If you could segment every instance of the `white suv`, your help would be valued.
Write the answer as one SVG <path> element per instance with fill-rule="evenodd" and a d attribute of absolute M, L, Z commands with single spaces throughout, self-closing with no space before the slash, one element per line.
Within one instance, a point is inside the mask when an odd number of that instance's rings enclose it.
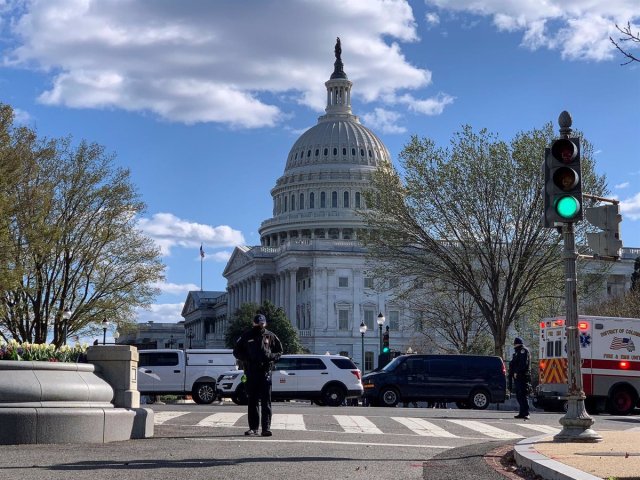
<path fill-rule="evenodd" d="M 272 398 L 280 400 L 301 399 L 312 400 L 316 405 L 340 406 L 346 398 L 360 398 L 363 393 L 363 387 L 361 381 L 361 372 L 349 358 L 337 355 L 318 355 L 300 354 L 298 355 L 283 355 L 275 365 L 272 374 Z M 226 371 L 217 378 L 217 393 L 222 398 L 231 398 L 236 404 L 246 404 L 246 393 L 243 380 L 244 372 L 240 370 Z"/>

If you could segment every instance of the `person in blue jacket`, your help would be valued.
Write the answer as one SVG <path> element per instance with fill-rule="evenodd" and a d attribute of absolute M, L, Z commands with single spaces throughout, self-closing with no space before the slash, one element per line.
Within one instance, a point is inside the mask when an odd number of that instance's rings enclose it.
<path fill-rule="evenodd" d="M 509 365 L 509 381 L 510 389 L 514 387 L 517 400 L 519 405 L 519 413 L 513 418 L 528 420 L 530 416 L 528 398 L 528 387 L 531 381 L 531 356 L 529 351 L 524 345 L 523 339 L 517 336 L 514 340 L 514 346 L 515 350 L 511 361 Z"/>

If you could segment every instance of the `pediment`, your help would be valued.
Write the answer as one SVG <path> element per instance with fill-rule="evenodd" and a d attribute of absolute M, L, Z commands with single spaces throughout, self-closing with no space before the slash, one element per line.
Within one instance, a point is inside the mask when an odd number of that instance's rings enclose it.
<path fill-rule="evenodd" d="M 194 295 L 193 292 L 189 292 L 181 313 L 181 315 L 183 318 L 190 314 L 192 312 L 197 309 L 197 300 Z"/>
<path fill-rule="evenodd" d="M 232 272 L 239 269 L 247 264 L 251 262 L 252 258 L 248 254 L 248 247 L 236 247 L 233 252 L 223 272 L 223 276 L 225 277 Z"/>

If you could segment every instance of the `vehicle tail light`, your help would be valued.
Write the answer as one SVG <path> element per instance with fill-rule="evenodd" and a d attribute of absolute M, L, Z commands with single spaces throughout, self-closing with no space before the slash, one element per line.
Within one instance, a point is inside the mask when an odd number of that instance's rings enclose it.
<path fill-rule="evenodd" d="M 351 370 L 351 373 L 355 375 L 359 381 L 361 378 L 361 374 L 360 370 Z"/>
<path fill-rule="evenodd" d="M 502 371 L 503 375 L 506 375 L 507 371 L 506 373 L 506 368 L 504 362 L 502 362 Z"/>
<path fill-rule="evenodd" d="M 628 369 L 630 366 L 629 362 L 625 361 L 620 361 L 619 364 L 619 368 L 622 369 Z"/>

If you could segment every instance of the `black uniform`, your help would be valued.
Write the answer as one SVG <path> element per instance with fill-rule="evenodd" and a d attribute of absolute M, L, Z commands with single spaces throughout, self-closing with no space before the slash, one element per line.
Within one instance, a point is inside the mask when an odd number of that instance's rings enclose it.
<path fill-rule="evenodd" d="M 531 374 L 530 369 L 531 365 L 530 352 L 523 344 L 516 344 L 514 353 L 511 361 L 509 365 L 509 379 L 510 387 L 515 387 L 516 398 L 519 405 L 519 412 L 516 418 L 529 418 L 529 407 L 527 395 L 528 386 L 531 381 Z"/>
<path fill-rule="evenodd" d="M 260 422 L 263 435 L 270 435 L 270 427 L 272 414 L 271 407 L 271 372 L 274 362 L 278 360 L 283 351 L 281 343 L 277 336 L 257 322 L 252 329 L 244 333 L 238 340 L 234 348 L 234 356 L 242 362 L 246 378 L 246 388 L 248 399 L 248 414 L 249 430 L 247 434 L 256 434 Z M 262 422 L 261 423 L 258 407 L 259 401 L 261 405 Z"/>

